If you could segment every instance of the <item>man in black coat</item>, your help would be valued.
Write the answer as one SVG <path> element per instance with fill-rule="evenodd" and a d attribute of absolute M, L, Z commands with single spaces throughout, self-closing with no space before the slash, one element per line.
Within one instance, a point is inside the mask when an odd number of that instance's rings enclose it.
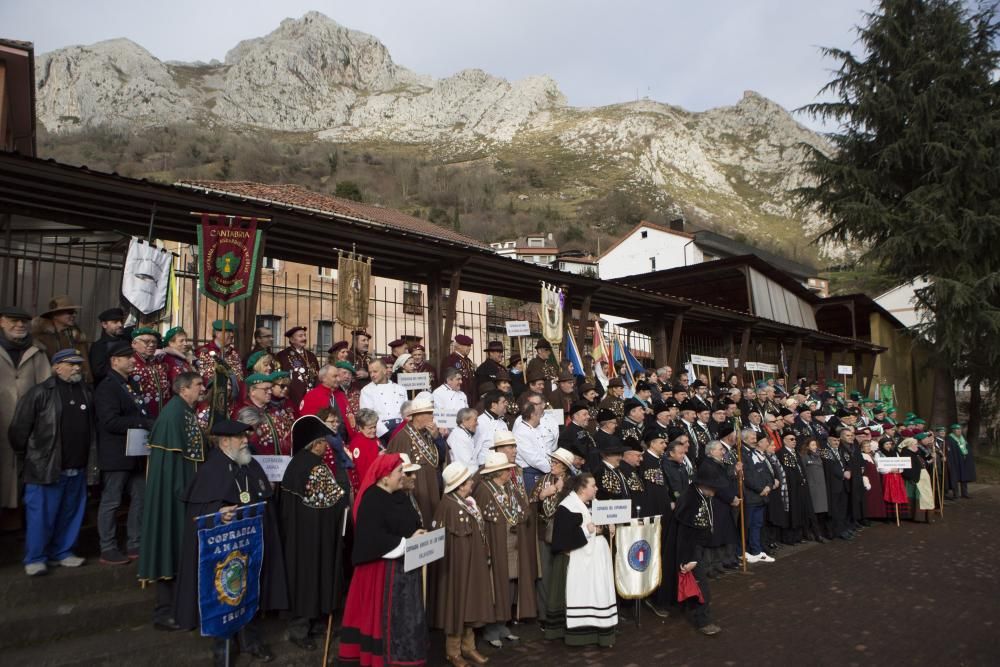
<path fill-rule="evenodd" d="M 744 501 L 746 517 L 747 547 L 747 561 L 752 563 L 761 562 L 773 562 L 774 559 L 763 551 L 761 536 L 764 524 L 765 511 L 768 498 L 774 487 L 774 477 L 762 453 L 756 450 L 757 434 L 751 429 L 744 429 L 742 433 L 742 458 L 744 465 Z"/>
<path fill-rule="evenodd" d="M 831 433 L 827 441 L 827 446 L 819 449 L 823 462 L 826 485 L 829 498 L 828 527 L 828 535 L 831 539 L 835 537 L 844 540 L 852 540 L 855 533 L 848 528 L 848 500 L 847 481 L 845 477 L 846 470 L 840 450 L 841 445 L 839 435 Z"/>
<path fill-rule="evenodd" d="M 686 491 L 690 483 L 693 470 L 685 452 L 687 445 L 684 439 L 688 436 L 682 434 L 669 442 L 667 446 L 666 459 L 663 465 L 666 483 L 671 497 L 671 508 L 674 508 L 677 501 Z"/>
<path fill-rule="evenodd" d="M 196 517 L 221 512 L 223 522 L 233 521 L 238 506 L 267 501 L 264 519 L 264 552 L 260 583 L 260 611 L 288 609 L 288 595 L 285 577 L 285 566 L 276 512 L 272 502 L 273 492 L 265 472 L 253 458 L 245 434 L 252 427 L 237 421 L 220 419 L 213 423 L 212 432 L 214 446 L 184 494 L 187 518 L 177 582 L 176 621 L 181 628 L 192 629 L 200 625 L 198 581 L 199 552 Z M 274 659 L 268 646 L 262 643 L 256 621 L 251 621 L 238 634 L 239 648 L 263 663 Z M 225 639 L 215 638 L 213 645 L 215 665 L 225 665 Z"/>
<path fill-rule="evenodd" d="M 122 309 L 116 307 L 101 312 L 98 317 L 102 328 L 102 333 L 99 339 L 90 347 L 89 354 L 90 366 L 94 381 L 93 386 L 98 387 L 110 370 L 109 361 L 109 349 L 118 343 L 130 343 L 131 339 L 130 333 L 124 328 L 125 315 Z"/>
<path fill-rule="evenodd" d="M 562 428 L 558 440 L 558 446 L 571 452 L 580 458 L 587 462 L 588 469 L 599 460 L 595 439 L 587 429 L 590 418 L 589 404 L 578 400 L 571 408 L 569 416 L 571 421 L 568 425 Z M 615 421 L 614 414 L 605 414 L 611 421 Z"/>
<path fill-rule="evenodd" d="M 98 513 L 98 528 L 101 552 L 100 563 L 108 565 L 123 565 L 138 558 L 141 535 L 141 524 L 145 486 L 145 456 L 126 456 L 127 433 L 133 429 L 150 429 L 152 424 L 131 375 L 135 368 L 135 357 L 131 346 L 126 343 L 119 343 L 109 349 L 109 372 L 95 392 L 95 405 L 97 424 L 97 452 L 103 487 Z M 117 511 L 126 492 L 130 499 L 127 527 L 127 540 L 126 555 L 120 552 L 117 537 Z"/>
<path fill-rule="evenodd" d="M 82 367 L 83 359 L 74 349 L 64 349 L 53 355 L 52 363 L 54 375 L 29 390 L 18 402 L 8 431 L 11 447 L 23 462 L 23 472 L 26 524 L 24 565 L 26 574 L 33 576 L 46 574 L 48 561 L 65 567 L 78 567 L 85 561 L 73 552 L 84 516 L 86 503 L 86 470 L 94 435 L 91 389 L 83 380 Z"/>
<path fill-rule="evenodd" d="M 502 363 L 504 355 L 504 347 L 502 342 L 498 341 L 490 341 L 484 351 L 487 355 L 487 359 L 482 362 L 475 371 L 476 388 L 476 394 L 477 398 L 485 391 L 479 388 L 488 383 L 492 383 L 495 387 L 498 375 L 504 370 Z M 470 406 L 475 404 L 470 401 Z"/>
<path fill-rule="evenodd" d="M 840 435 L 840 455 L 844 463 L 846 484 L 848 493 L 848 519 L 850 529 L 856 531 L 869 523 L 864 517 L 865 499 L 865 489 L 863 484 L 864 462 L 860 446 L 855 440 L 855 433 L 853 427 L 841 428 Z"/>

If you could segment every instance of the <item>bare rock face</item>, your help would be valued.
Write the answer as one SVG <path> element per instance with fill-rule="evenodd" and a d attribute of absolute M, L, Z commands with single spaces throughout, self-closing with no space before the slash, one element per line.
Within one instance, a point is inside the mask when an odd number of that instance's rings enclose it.
<path fill-rule="evenodd" d="M 426 143 L 444 153 L 457 149 L 532 151 L 555 145 L 577 156 L 596 174 L 609 165 L 630 175 L 631 183 L 721 226 L 764 238 L 797 225 L 809 236 L 824 222 L 794 208 L 791 191 L 809 181 L 802 164 L 806 146 L 829 152 L 826 140 L 798 124 L 784 108 L 749 90 L 737 104 L 696 113 L 650 100 L 586 109 L 569 107 L 553 79 L 542 75 L 511 82 L 479 70 L 463 70 L 438 81 L 395 64 L 385 46 L 372 36 L 345 28 L 320 13 L 311 12 L 298 19 L 288 19 L 268 35 L 238 43 L 220 63 L 163 63 L 135 43 L 122 39 L 62 49 L 39 57 L 37 64 L 38 118 L 52 132 L 67 132 L 95 124 L 131 128 L 188 121 L 264 130 L 314 133 L 318 140 Z"/>

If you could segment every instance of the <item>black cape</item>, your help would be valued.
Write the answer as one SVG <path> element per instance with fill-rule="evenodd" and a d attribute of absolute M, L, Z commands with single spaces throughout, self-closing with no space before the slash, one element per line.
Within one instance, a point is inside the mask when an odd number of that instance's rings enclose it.
<path fill-rule="evenodd" d="M 219 449 L 212 449 L 181 499 L 185 502 L 187 518 L 182 545 L 176 593 L 176 620 L 181 627 L 188 629 L 197 628 L 200 623 L 198 600 L 198 546 L 196 517 L 216 512 L 223 506 L 247 504 L 268 500 L 264 518 L 264 556 L 261 577 L 260 609 L 264 610 L 287 609 L 288 603 L 284 561 L 275 510 L 272 501 L 273 491 L 264 471 L 255 460 L 247 466 L 239 466 Z M 251 498 L 250 503 L 239 502 L 240 488 L 249 487 Z"/>
<path fill-rule="evenodd" d="M 349 493 L 339 484 L 321 458 L 308 449 L 301 449 L 292 459 L 285 471 L 280 491 L 281 532 L 287 571 L 287 580 L 290 597 L 290 610 L 294 616 L 314 619 L 334 612 L 340 608 L 345 589 L 344 580 L 343 553 L 347 514 L 350 510 Z"/>
<path fill-rule="evenodd" d="M 712 525 L 711 498 L 703 498 L 695 485 L 690 485 L 680 496 L 667 528 L 663 567 L 663 583 L 657 592 L 658 604 L 665 605 L 677 605 L 677 592 L 678 576 L 681 565 L 702 559 L 702 551 L 712 540 Z"/>

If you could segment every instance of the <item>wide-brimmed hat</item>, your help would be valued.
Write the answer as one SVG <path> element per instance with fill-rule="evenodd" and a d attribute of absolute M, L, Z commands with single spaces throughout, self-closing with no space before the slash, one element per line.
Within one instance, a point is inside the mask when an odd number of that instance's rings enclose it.
<path fill-rule="evenodd" d="M 607 408 L 599 409 L 596 420 L 600 424 L 609 421 L 617 421 L 618 419 L 617 415 L 611 410 Z"/>
<path fill-rule="evenodd" d="M 418 396 L 410 401 L 410 404 L 403 416 L 406 417 L 424 413 L 434 413 L 434 406 L 433 401 L 424 397 Z"/>
<path fill-rule="evenodd" d="M 517 464 L 509 462 L 507 456 L 499 452 L 489 452 L 483 466 L 480 470 L 480 474 L 488 474 L 515 467 Z"/>
<path fill-rule="evenodd" d="M 572 381 L 575 382 L 577 377 L 569 370 L 563 370 L 558 377 L 557 382 L 561 383 L 562 382 Z"/>
<path fill-rule="evenodd" d="M 306 415 L 297 419 L 292 425 L 291 431 L 292 453 L 294 454 L 317 440 L 324 439 L 329 435 L 335 434 L 320 418 L 315 415 Z"/>
<path fill-rule="evenodd" d="M 602 439 L 602 441 L 598 446 L 598 453 L 601 455 L 610 455 L 623 454 L 627 449 L 622 442 L 621 439 L 616 436 L 612 436 L 606 439 Z"/>
<path fill-rule="evenodd" d="M 486 352 L 504 352 L 504 346 L 502 342 L 498 341 L 490 341 L 487 346 L 484 350 Z"/>
<path fill-rule="evenodd" d="M 442 475 L 444 486 L 444 493 L 448 493 L 452 492 L 472 476 L 473 472 L 461 462 L 453 462 L 444 468 Z"/>
<path fill-rule="evenodd" d="M 538 341 L 534 346 L 536 350 L 543 349 L 551 351 L 553 349 L 551 344 L 543 338 Z"/>
<path fill-rule="evenodd" d="M 549 458 L 558 461 L 566 466 L 568 470 L 573 468 L 574 455 L 568 450 L 560 447 L 553 452 L 549 454 Z"/>
<path fill-rule="evenodd" d="M 80 310 L 81 306 L 74 304 L 68 295 L 61 295 L 52 298 L 49 302 L 47 310 L 39 315 L 40 317 L 47 318 L 56 313 L 62 311 L 76 311 Z"/>
<path fill-rule="evenodd" d="M 402 471 L 404 473 L 410 473 L 415 472 L 421 469 L 421 465 L 414 463 L 410 460 L 409 455 L 405 453 L 400 453 L 399 455 L 403 462 Z"/>
<path fill-rule="evenodd" d="M 490 449 L 495 449 L 499 447 L 510 446 L 516 446 L 517 444 L 516 440 L 513 434 L 509 431 L 500 429 L 494 432 L 494 436 L 493 441 L 490 445 Z"/>

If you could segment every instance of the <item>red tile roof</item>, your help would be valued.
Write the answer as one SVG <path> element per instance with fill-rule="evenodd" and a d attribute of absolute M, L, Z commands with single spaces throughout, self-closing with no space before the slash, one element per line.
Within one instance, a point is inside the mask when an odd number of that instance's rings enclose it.
<path fill-rule="evenodd" d="M 261 200 L 303 209 L 317 211 L 333 215 L 342 215 L 393 228 L 481 248 L 489 248 L 487 244 L 449 229 L 393 209 L 380 207 L 309 190 L 299 185 L 287 184 L 266 184 L 242 181 L 185 180 L 178 183 L 181 185 Z"/>

